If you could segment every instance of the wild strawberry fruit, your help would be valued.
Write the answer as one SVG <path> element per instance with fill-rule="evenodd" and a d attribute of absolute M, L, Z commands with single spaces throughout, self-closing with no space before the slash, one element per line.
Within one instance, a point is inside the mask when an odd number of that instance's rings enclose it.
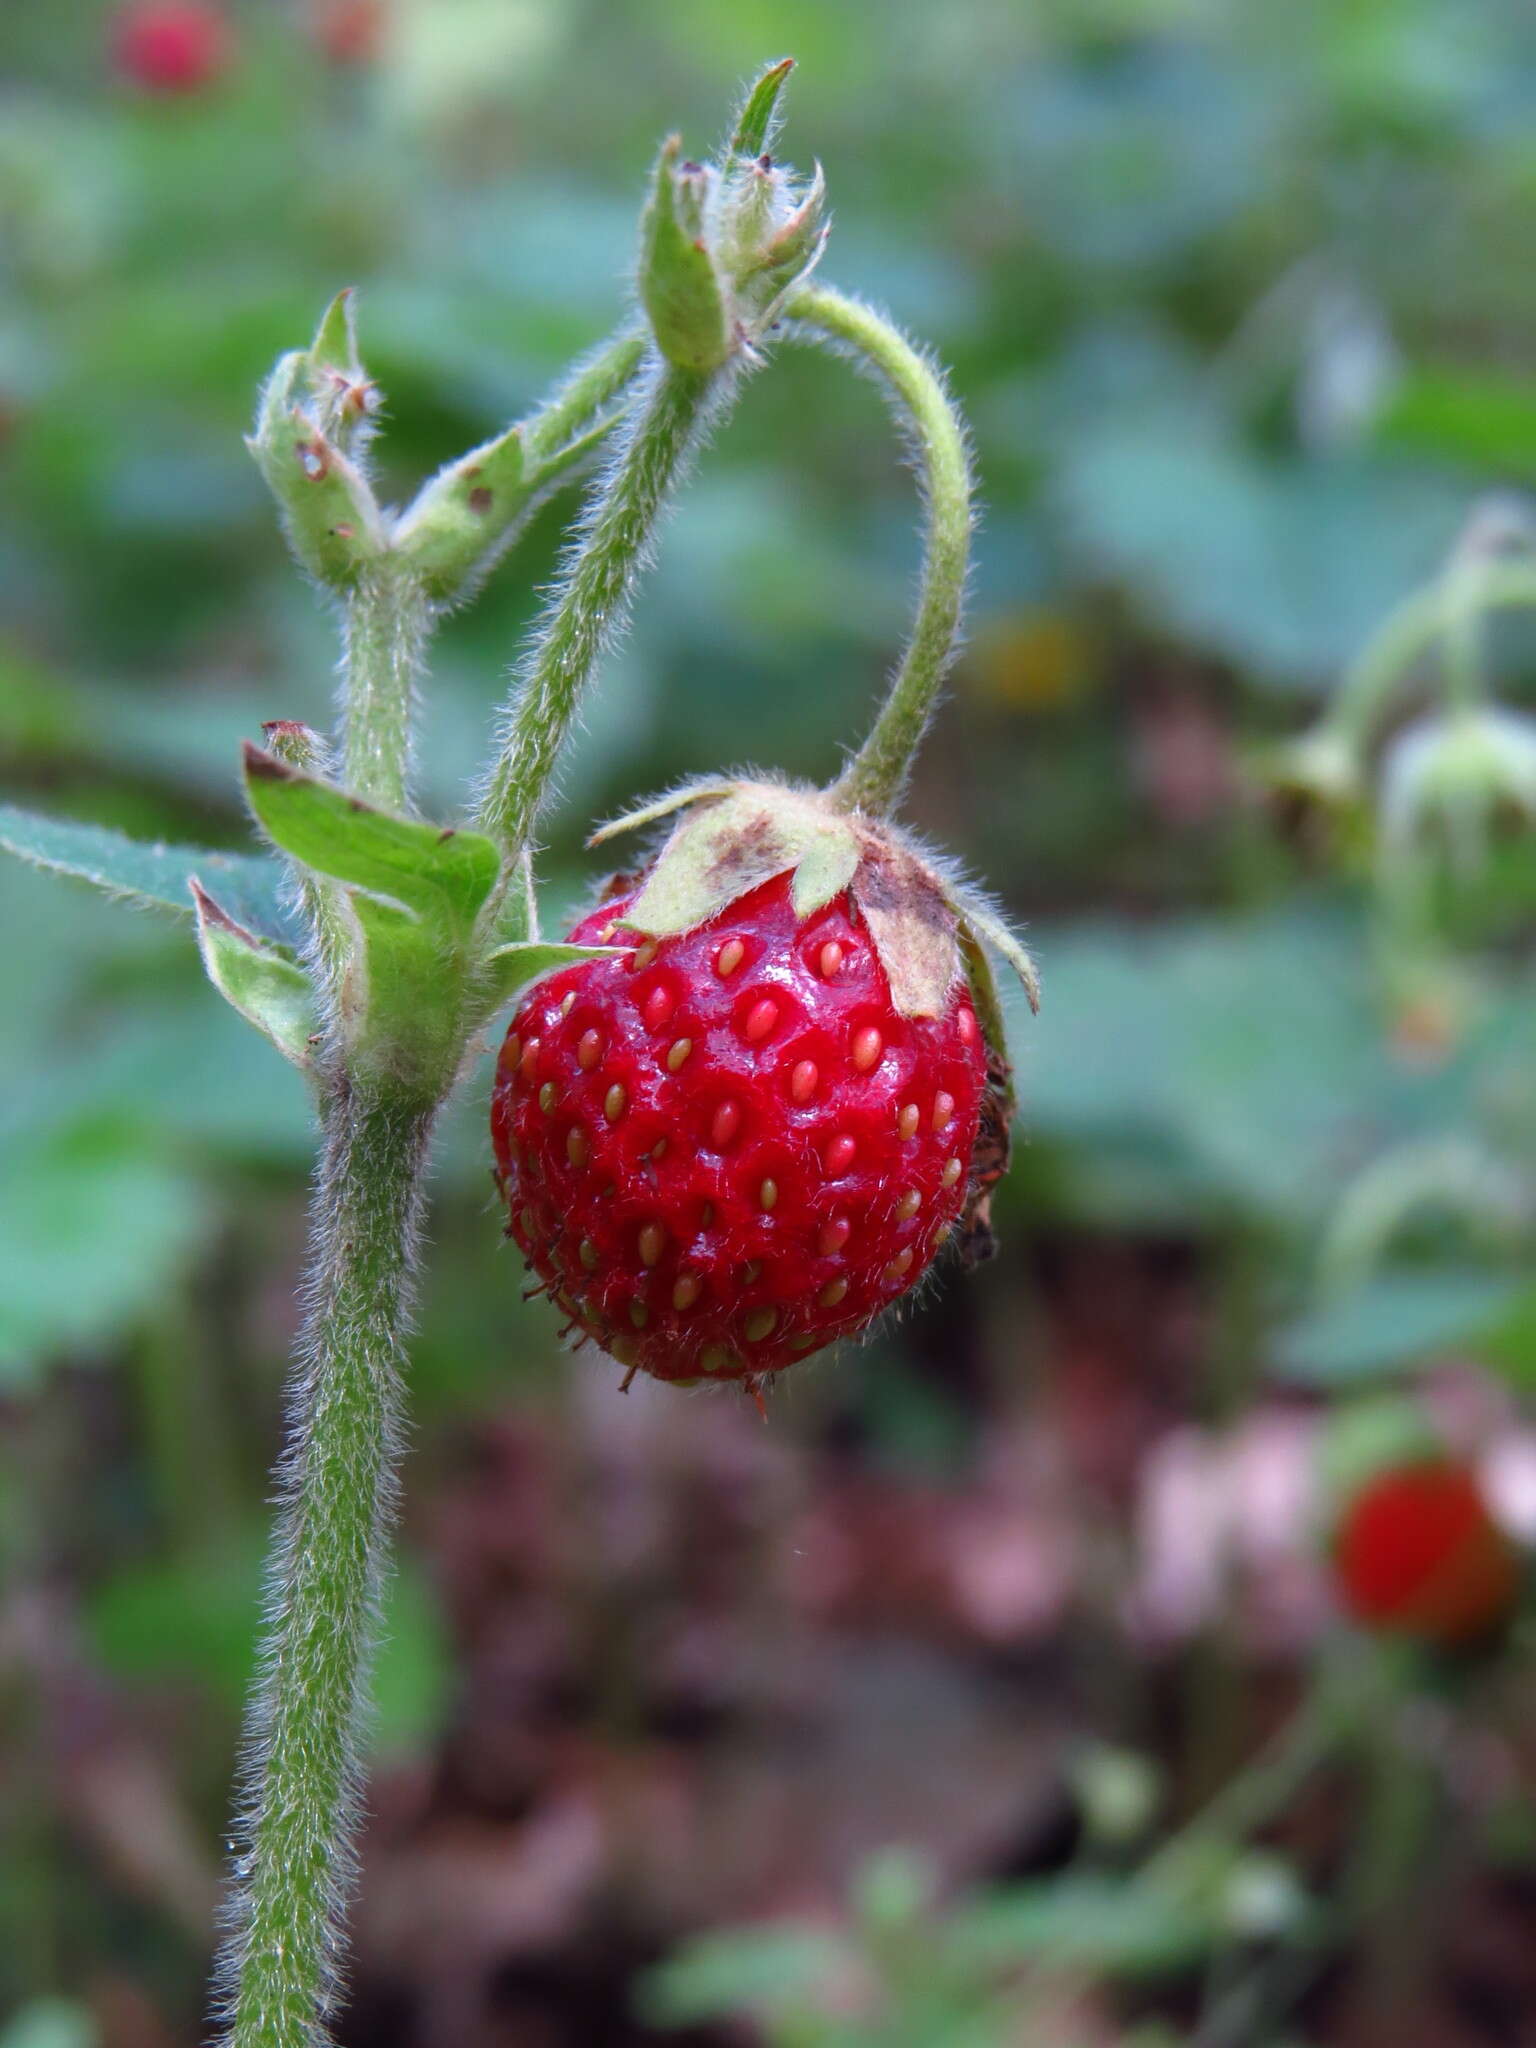
<path fill-rule="evenodd" d="M 203 89 L 226 69 L 232 53 L 232 35 L 225 14 L 206 0 L 139 0 L 119 10 L 112 27 L 115 68 L 124 79 L 144 91 L 161 95 L 193 94 Z"/>
<path fill-rule="evenodd" d="M 815 797 L 757 784 L 685 794 L 697 807 L 640 883 L 628 882 L 570 933 L 573 943 L 619 949 L 548 976 L 523 1001 L 503 1045 L 493 1094 L 492 1131 L 512 1237 L 569 1320 L 625 1365 L 673 1381 L 759 1379 L 866 1325 L 919 1282 L 970 1202 L 985 1237 L 985 1191 L 1006 1162 L 1006 1082 L 990 977 L 935 874 L 887 827 L 835 816 Z"/>
<path fill-rule="evenodd" d="M 1463 1464 L 1437 1455 L 1382 1470 L 1364 1484 L 1346 1509 L 1337 1539 L 1335 1567 L 1343 1603 L 1356 1620 L 1373 1629 L 1411 1636 L 1443 1649 L 1465 1646 L 1488 1636 L 1510 1615 L 1518 1595 L 1522 1568 L 1514 1544 L 1491 1516 L 1475 1471 Z"/>

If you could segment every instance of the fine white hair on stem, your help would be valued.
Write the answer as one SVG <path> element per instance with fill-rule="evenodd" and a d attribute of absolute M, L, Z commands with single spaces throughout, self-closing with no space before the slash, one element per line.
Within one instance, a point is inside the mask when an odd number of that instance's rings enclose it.
<path fill-rule="evenodd" d="M 888 814 L 898 804 L 915 756 L 963 639 L 963 612 L 970 579 L 970 541 L 976 522 L 970 437 L 939 363 L 883 314 L 858 298 L 815 285 L 798 289 L 787 306 L 786 338 L 815 345 L 849 362 L 882 389 L 896 422 L 907 462 L 916 475 L 923 518 L 923 557 L 912 624 L 888 685 L 886 698 L 868 738 L 849 759 L 837 789 L 848 805 Z"/>
<path fill-rule="evenodd" d="M 279 1529 L 268 1571 L 260 1671 L 245 1729 L 234 1835 L 234 1874 L 215 1979 L 217 2011 L 233 2047 L 322 2048 L 341 1993 L 345 1914 L 356 1884 L 369 1673 L 377 1635 L 405 1434 L 401 1372 L 421 1254 L 424 1161 L 431 1120 L 428 1112 L 341 1095 L 332 1104 L 312 1201 L 313 1261 L 306 1283 L 304 1327 L 287 1395 L 287 1446 L 278 1470 Z M 303 1728 L 283 1725 L 297 1713 Z"/>
<path fill-rule="evenodd" d="M 679 372 L 653 352 L 639 373 L 635 403 L 614 437 L 551 586 L 530 649 L 515 671 L 513 690 L 499 722 L 496 762 L 477 793 L 477 821 L 510 848 L 523 845 L 549 796 L 552 772 L 590 673 L 627 627 L 636 584 L 655 558 L 658 532 L 676 491 L 735 394 L 745 365 L 738 359 L 706 380 Z"/>

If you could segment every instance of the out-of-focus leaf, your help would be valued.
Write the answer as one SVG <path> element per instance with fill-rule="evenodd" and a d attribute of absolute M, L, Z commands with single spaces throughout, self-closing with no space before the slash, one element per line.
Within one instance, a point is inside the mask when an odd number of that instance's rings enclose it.
<path fill-rule="evenodd" d="M 0 2028 L 0 2048 L 94 2048 L 100 2034 L 94 2018 L 86 2006 L 62 1998 L 38 1998 L 14 2011 Z"/>
<path fill-rule="evenodd" d="M 997 1968 L 1029 1962 L 1063 1970 L 1090 1969 L 1131 1976 L 1154 1976 L 1185 1968 L 1209 1948 L 1217 1931 L 1212 1915 L 1150 1884 L 1086 1875 L 1021 1886 L 985 1897 L 959 1911 L 945 1932 L 944 1947 L 950 1960 L 969 1969 Z"/>
<path fill-rule="evenodd" d="M 1347 455 L 1260 458 L 1228 435 L 1214 418 L 1180 408 L 1077 425 L 1061 452 L 1056 485 L 1069 536 L 1087 568 L 1126 586 L 1152 621 L 1274 686 L 1316 688 L 1334 680 L 1387 614 L 1436 569 L 1464 519 L 1468 493 L 1461 484 L 1403 461 Z"/>
<path fill-rule="evenodd" d="M 191 916 L 194 907 L 189 884 L 195 874 L 216 890 L 228 913 L 256 933 L 279 941 L 293 936 L 280 897 L 282 874 L 277 862 L 263 856 L 231 854 L 193 846 L 136 842 L 105 828 L 25 811 L 14 805 L 0 803 L 0 846 L 36 866 L 87 880 L 108 893 Z"/>
<path fill-rule="evenodd" d="M 1493 475 L 1536 477 L 1536 381 L 1463 364 L 1454 368 L 1414 370 L 1399 379 L 1377 425 L 1379 440 L 1465 462 Z"/>
<path fill-rule="evenodd" d="M 1277 1342 L 1274 1364 L 1281 1377 L 1305 1383 L 1331 1385 L 1380 1376 L 1412 1365 L 1450 1348 L 1469 1344 L 1499 1323 L 1522 1291 L 1518 1280 L 1470 1269 L 1385 1274 L 1290 1325 Z"/>
<path fill-rule="evenodd" d="M 206 1198 L 194 1175 L 164 1162 L 147 1149 L 134 1122 L 103 1112 L 64 1129 L 40 1128 L 6 1138 L 6 1174 L 0 1178 L 0 1380 L 25 1380 L 35 1359 L 50 1351 L 86 1347 L 109 1340 L 131 1319 L 146 1310 L 183 1271 L 211 1222 Z"/>
<path fill-rule="evenodd" d="M 678 2026 L 740 2013 L 768 2015 L 811 1998 L 847 1958 L 847 1944 L 825 1929 L 766 1924 L 761 1927 L 710 1934 L 693 1941 L 642 1979 L 637 2002 L 641 2017 L 658 2026 Z"/>

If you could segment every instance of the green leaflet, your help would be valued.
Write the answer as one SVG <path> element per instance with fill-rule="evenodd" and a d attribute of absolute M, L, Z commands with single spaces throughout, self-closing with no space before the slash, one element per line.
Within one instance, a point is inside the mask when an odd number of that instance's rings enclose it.
<path fill-rule="evenodd" d="M 230 916 L 255 936 L 290 945 L 297 935 L 281 899 L 283 876 L 280 865 L 268 855 L 233 854 L 189 845 L 140 842 L 99 826 L 32 813 L 12 805 L 0 804 L 0 846 L 37 867 L 87 880 L 105 892 L 183 915 L 192 915 L 191 880 L 195 874 L 216 890 Z"/>
<path fill-rule="evenodd" d="M 492 841 L 481 835 L 396 816 L 376 808 L 330 784 L 299 773 L 249 743 L 244 756 L 248 797 L 257 818 L 278 847 L 314 871 L 405 906 L 452 943 L 465 940 L 500 874 L 500 854 Z"/>
<path fill-rule="evenodd" d="M 750 161 L 760 156 L 770 145 L 777 122 L 777 104 L 795 60 L 787 56 L 767 69 L 751 88 L 738 114 L 729 149 L 730 157 L 738 161 Z"/>
<path fill-rule="evenodd" d="M 238 1012 L 262 1032 L 285 1057 L 305 1071 L 312 1067 L 311 1040 L 317 1027 L 308 976 L 291 960 L 244 929 L 205 891 L 197 877 L 191 878 L 190 887 L 195 906 L 199 949 L 210 981 Z"/>

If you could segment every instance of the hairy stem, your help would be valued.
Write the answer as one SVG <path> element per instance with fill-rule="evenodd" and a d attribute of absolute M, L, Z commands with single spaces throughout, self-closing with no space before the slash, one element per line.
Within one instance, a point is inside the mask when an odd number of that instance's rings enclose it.
<path fill-rule="evenodd" d="M 640 367 L 647 351 L 646 330 L 636 323 L 622 329 L 573 370 L 551 397 L 525 421 L 522 431 L 528 456 L 535 468 L 545 463 L 593 422 L 596 417 L 619 400 Z"/>
<path fill-rule="evenodd" d="M 912 442 L 921 477 L 926 508 L 923 573 L 913 626 L 876 723 L 830 792 L 843 808 L 888 816 L 897 806 L 957 645 L 968 569 L 972 513 L 972 479 L 963 426 L 937 372 L 899 330 L 872 309 L 829 288 L 811 284 L 791 294 L 785 316 L 874 372 L 886 385 Z"/>
<path fill-rule="evenodd" d="M 290 1443 L 281 1472 L 282 1513 L 273 1554 L 263 1675 L 248 1727 L 246 1801 L 230 1926 L 221 1966 L 231 2048 L 319 2048 L 338 1999 L 343 1917 L 354 1874 L 362 1730 L 375 1619 L 396 1495 L 395 1467 L 402 1437 L 400 1376 L 416 1255 L 431 1110 L 357 1098 L 342 1088 L 331 1098 L 313 1207 L 310 1300 L 290 1397 Z"/>
<path fill-rule="evenodd" d="M 424 661 L 431 620 L 431 606 L 419 582 L 401 560 L 385 557 L 368 569 L 347 596 L 344 671 L 344 782 L 355 794 L 383 808 L 401 812 L 408 804 L 416 684 Z"/>
<path fill-rule="evenodd" d="M 731 379 L 685 371 L 655 358 L 644 373 L 635 408 L 622 430 L 613 462 L 599 484 L 561 582 L 541 624 L 504 727 L 500 754 L 481 803 L 477 824 L 515 856 L 527 845 L 579 697 L 602 651 L 623 627 L 637 574 L 648 560 L 659 520 Z"/>

